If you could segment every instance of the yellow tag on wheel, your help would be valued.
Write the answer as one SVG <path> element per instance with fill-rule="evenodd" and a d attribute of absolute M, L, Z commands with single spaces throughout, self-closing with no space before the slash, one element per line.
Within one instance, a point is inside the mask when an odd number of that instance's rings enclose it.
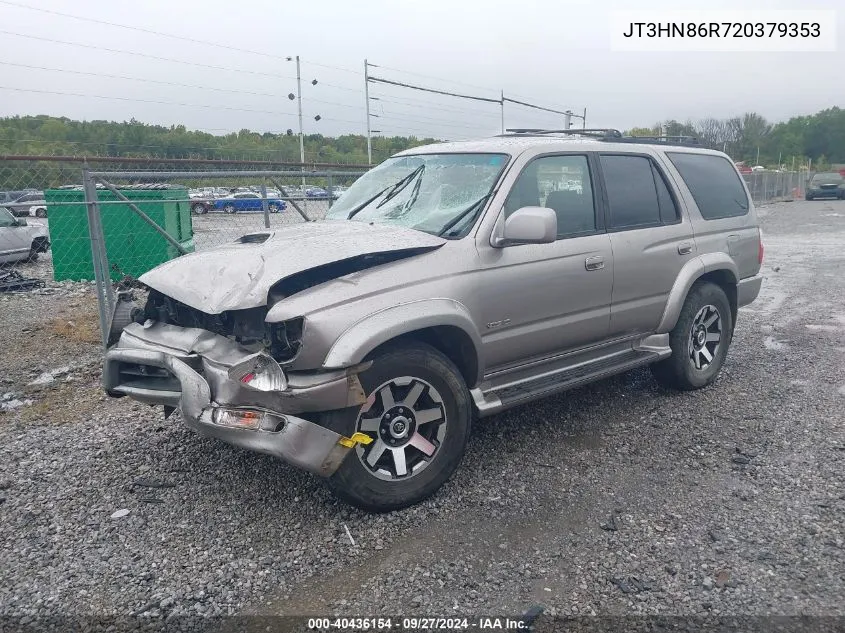
<path fill-rule="evenodd" d="M 370 436 L 356 431 L 351 438 L 341 437 L 338 441 L 338 443 L 345 447 L 351 448 L 358 444 L 368 445 L 374 441 Z"/>

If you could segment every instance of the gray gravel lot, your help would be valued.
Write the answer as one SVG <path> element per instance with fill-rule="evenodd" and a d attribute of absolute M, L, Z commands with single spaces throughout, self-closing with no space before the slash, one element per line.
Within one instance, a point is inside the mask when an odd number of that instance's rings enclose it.
<path fill-rule="evenodd" d="M 386 515 L 368 515 L 337 503 L 318 480 L 271 459 L 197 437 L 172 418 L 164 422 L 161 411 L 100 395 L 96 330 L 85 326 L 96 310 L 90 285 L 50 283 L 45 290 L 0 298 L 0 398 L 31 402 L 0 412 L 0 615 L 22 617 L 144 614 L 151 619 L 236 614 L 430 615 L 519 614 L 535 604 L 562 615 L 845 615 L 845 234 L 845 201 L 799 202 L 760 207 L 766 246 L 762 297 L 742 312 L 727 363 L 715 386 L 683 395 L 661 390 L 646 371 L 637 371 L 479 422 L 460 471 L 434 498 L 414 508 Z M 54 369 L 63 370 L 41 387 L 28 384 Z"/>

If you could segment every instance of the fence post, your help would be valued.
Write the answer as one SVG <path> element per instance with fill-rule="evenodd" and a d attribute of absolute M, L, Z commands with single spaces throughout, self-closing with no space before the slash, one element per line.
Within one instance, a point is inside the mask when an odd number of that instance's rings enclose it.
<path fill-rule="evenodd" d="M 264 218 L 265 228 L 270 228 L 269 206 L 268 203 L 267 194 L 266 183 L 262 182 L 260 186 L 261 200 L 262 207 Z"/>
<path fill-rule="evenodd" d="M 96 186 L 93 178 L 86 164 L 83 168 L 83 184 L 87 213 L 88 226 L 92 257 L 92 262 L 98 301 L 98 306 L 102 344 L 104 350 L 108 347 L 109 323 L 114 306 L 114 296 L 110 278 L 108 258 L 105 246 L 104 237 L 100 216 L 100 211 Z"/>

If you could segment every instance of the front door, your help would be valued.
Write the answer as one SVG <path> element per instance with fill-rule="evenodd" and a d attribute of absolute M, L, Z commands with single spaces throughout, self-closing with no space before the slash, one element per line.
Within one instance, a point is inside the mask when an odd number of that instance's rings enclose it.
<path fill-rule="evenodd" d="M 487 371 L 595 343 L 605 338 L 608 329 L 614 265 L 609 237 L 604 231 L 602 217 L 597 210 L 593 170 L 585 154 L 560 154 L 535 158 L 525 166 L 512 187 L 502 210 L 505 217 L 524 206 L 543 206 L 554 209 L 558 219 L 558 238 L 554 243 L 514 245 L 496 249 L 490 245 L 489 235 L 479 236 L 477 244 L 480 258 L 478 309 L 482 316 L 481 333 Z"/>

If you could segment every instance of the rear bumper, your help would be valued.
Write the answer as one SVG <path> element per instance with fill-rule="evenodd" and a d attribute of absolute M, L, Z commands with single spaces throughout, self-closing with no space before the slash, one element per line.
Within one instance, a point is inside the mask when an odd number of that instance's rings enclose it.
<path fill-rule="evenodd" d="M 756 299 L 759 294 L 762 283 L 762 274 L 758 273 L 757 275 L 740 280 L 737 286 L 737 302 L 738 308 L 752 303 Z"/>
<path fill-rule="evenodd" d="M 321 375 L 297 376 L 283 391 L 267 392 L 250 389 L 229 377 L 228 370 L 254 355 L 227 339 L 202 330 L 157 324 L 149 329 L 133 323 L 125 329 L 118 344 L 106 353 L 103 377 L 105 391 L 114 397 L 127 396 L 147 404 L 180 407 L 185 424 L 199 434 L 216 438 L 236 446 L 277 457 L 294 465 L 322 476 L 329 476 L 335 472 L 356 441 L 293 414 L 309 410 L 327 410 L 363 403 L 364 394 L 356 375 L 349 370 Z M 255 425 L 251 428 L 231 424 L 232 415 L 248 414 Z"/>

